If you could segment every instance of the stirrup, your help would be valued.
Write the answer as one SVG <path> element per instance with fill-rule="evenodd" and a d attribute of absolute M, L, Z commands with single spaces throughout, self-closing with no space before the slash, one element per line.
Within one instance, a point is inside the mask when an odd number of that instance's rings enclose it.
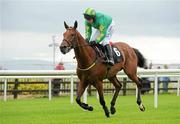
<path fill-rule="evenodd" d="M 114 62 L 110 60 L 108 64 L 112 66 L 114 65 Z"/>
<path fill-rule="evenodd" d="M 107 64 L 111 66 L 115 65 L 113 64 L 115 63 L 111 60 L 108 59 L 104 62 Z"/>

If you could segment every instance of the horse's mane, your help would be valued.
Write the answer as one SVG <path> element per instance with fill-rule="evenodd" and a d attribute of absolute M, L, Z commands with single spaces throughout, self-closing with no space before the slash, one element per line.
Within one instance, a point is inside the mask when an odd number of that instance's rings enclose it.
<path fill-rule="evenodd" d="M 77 29 L 76 32 L 80 38 L 82 38 L 85 42 L 85 39 Z"/>

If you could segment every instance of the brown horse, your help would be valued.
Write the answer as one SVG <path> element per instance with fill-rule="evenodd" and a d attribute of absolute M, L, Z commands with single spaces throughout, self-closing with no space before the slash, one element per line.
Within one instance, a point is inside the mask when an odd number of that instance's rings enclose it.
<path fill-rule="evenodd" d="M 131 47 L 125 43 L 119 42 L 113 44 L 121 51 L 123 58 L 121 62 L 116 64 L 110 68 L 106 65 L 107 64 L 102 63 L 102 58 L 98 57 L 97 56 L 95 50 L 90 46 L 76 29 L 78 24 L 77 23 L 75 20 L 74 27 L 69 27 L 64 21 L 64 25 L 67 31 L 63 34 L 64 38 L 60 46 L 60 51 L 64 54 L 68 53 L 71 49 L 74 49 L 76 60 L 77 58 L 77 74 L 79 79 L 80 79 L 76 101 L 83 109 L 91 111 L 93 110 L 93 107 L 81 102 L 81 97 L 83 94 L 85 90 L 88 85 L 92 85 L 97 89 L 99 96 L 100 103 L 102 106 L 104 110 L 106 116 L 109 117 L 109 111 L 106 105 L 103 94 L 103 79 L 107 79 L 113 84 L 115 88 L 115 92 L 112 99 L 110 110 L 112 115 L 116 112 L 115 105 L 116 100 L 118 96 L 120 90 L 122 86 L 120 82 L 117 78 L 116 76 L 119 71 L 123 69 L 130 79 L 135 82 L 138 88 L 138 92 L 137 103 L 138 104 L 141 111 L 144 111 L 145 109 L 144 105 L 142 104 L 141 97 L 141 79 L 137 77 L 137 66 L 141 67 L 145 67 L 145 59 L 141 53 L 138 50 Z"/>

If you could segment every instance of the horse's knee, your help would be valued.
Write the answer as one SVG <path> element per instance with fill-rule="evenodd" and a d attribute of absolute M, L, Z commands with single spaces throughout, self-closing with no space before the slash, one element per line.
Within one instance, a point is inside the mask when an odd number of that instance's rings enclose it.
<path fill-rule="evenodd" d="M 139 83 L 139 87 L 141 90 L 142 86 L 142 79 L 138 77 Z"/>
<path fill-rule="evenodd" d="M 105 106 L 105 102 L 103 98 L 100 98 L 100 104 L 103 106 Z"/>
<path fill-rule="evenodd" d="M 140 89 L 142 88 L 142 79 L 133 74 L 134 75 L 128 75 L 128 76 L 131 80 L 135 82 L 139 90 Z"/>
<path fill-rule="evenodd" d="M 140 91 L 142 88 L 142 83 L 135 83 L 137 84 L 137 87 Z"/>
<path fill-rule="evenodd" d="M 138 77 L 137 83 L 136 83 L 139 90 L 141 90 L 142 86 L 142 79 Z"/>
<path fill-rule="evenodd" d="M 116 80 L 120 87 L 122 87 L 122 85 L 120 81 L 119 81 L 117 77 L 116 76 Z"/>
<path fill-rule="evenodd" d="M 122 86 L 120 83 L 119 85 L 117 85 L 115 89 L 118 91 L 120 91 L 120 90 Z"/>
<path fill-rule="evenodd" d="M 120 91 L 121 87 L 122 87 L 122 85 L 118 79 L 116 78 L 111 82 L 114 84 L 116 91 Z"/>
<path fill-rule="evenodd" d="M 139 76 L 138 79 L 141 84 L 142 82 L 142 80 Z"/>

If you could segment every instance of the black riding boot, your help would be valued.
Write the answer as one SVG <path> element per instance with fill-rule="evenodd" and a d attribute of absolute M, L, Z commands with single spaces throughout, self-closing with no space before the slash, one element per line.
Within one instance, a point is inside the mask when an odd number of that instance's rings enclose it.
<path fill-rule="evenodd" d="M 114 62 L 112 50 L 111 46 L 108 44 L 104 46 L 105 48 L 106 53 L 108 60 L 107 61 L 109 65 L 113 66 L 114 64 Z"/>

